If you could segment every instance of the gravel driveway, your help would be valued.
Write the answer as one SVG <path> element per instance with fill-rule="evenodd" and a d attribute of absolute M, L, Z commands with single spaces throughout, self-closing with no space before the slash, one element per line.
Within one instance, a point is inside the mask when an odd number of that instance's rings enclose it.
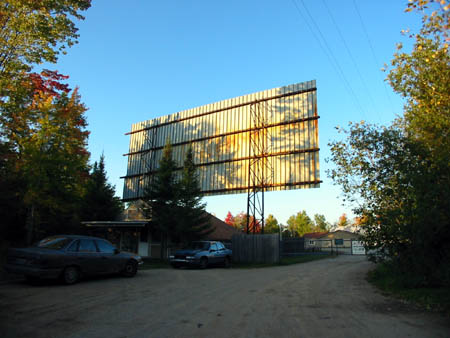
<path fill-rule="evenodd" d="M 423 337 L 450 337 L 450 327 L 446 318 L 409 309 L 400 302 L 390 300 L 379 293 L 365 281 L 366 272 L 373 266 L 362 257 L 353 256 L 341 256 L 335 258 L 288 266 L 256 269 L 227 269 L 187 270 L 160 269 L 140 271 L 135 278 L 110 277 L 87 280 L 72 286 L 53 284 L 30 286 L 22 282 L 0 285 L 0 337 L 77 337 L 81 338 L 188 337 Z"/>

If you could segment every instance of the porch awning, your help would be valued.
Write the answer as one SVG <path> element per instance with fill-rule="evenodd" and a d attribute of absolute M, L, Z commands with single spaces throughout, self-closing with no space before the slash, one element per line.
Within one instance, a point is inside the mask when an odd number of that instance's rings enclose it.
<path fill-rule="evenodd" d="M 150 221 L 148 220 L 140 220 L 138 221 L 88 221 L 80 222 L 84 225 L 88 227 L 95 228 L 118 228 L 141 227 L 143 228 Z"/>

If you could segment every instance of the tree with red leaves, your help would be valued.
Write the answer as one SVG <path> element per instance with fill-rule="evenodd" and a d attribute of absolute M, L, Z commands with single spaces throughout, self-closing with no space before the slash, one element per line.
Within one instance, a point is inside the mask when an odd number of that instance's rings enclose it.
<path fill-rule="evenodd" d="M 79 202 L 83 195 L 88 174 L 88 160 L 87 141 L 89 133 L 86 129 L 87 124 L 84 114 L 87 108 L 81 103 L 77 88 L 71 91 L 61 80 L 68 78 L 56 72 L 44 71 L 39 74 L 33 73 L 15 80 L 19 82 L 10 84 L 17 90 L 12 90 L 8 93 L 9 99 L 0 104 L 0 140 L 8 150 L 8 155 L 13 155 L 14 163 L 10 168 L 21 181 L 23 190 L 15 193 L 21 194 L 26 213 L 27 243 L 32 242 L 35 232 L 62 232 L 57 227 L 71 225 L 76 217 Z"/>
<path fill-rule="evenodd" d="M 257 234 L 261 233 L 261 228 L 262 230 L 261 224 L 259 220 L 255 220 L 253 216 L 250 216 L 249 226 L 248 229 L 248 233 L 253 234 Z"/>
<path fill-rule="evenodd" d="M 225 224 L 226 223 L 234 227 L 243 232 L 247 232 L 247 214 L 243 212 L 241 212 L 235 216 L 232 215 L 230 211 L 229 211 L 225 220 Z M 261 231 L 261 225 L 259 221 L 254 222 L 254 217 L 250 216 L 249 233 L 260 233 Z"/>
<path fill-rule="evenodd" d="M 234 218 L 230 211 L 228 211 L 227 215 L 224 221 L 225 223 L 229 225 L 234 226 Z"/>
<path fill-rule="evenodd" d="M 53 71 L 45 70 L 40 73 L 32 73 L 33 65 L 45 63 L 56 63 L 60 54 L 76 43 L 79 36 L 75 22 L 85 18 L 80 14 L 91 6 L 91 0 L 58 0 L 46 1 L 24 0 L 0 1 L 0 206 L 0 225 L 1 237 L 16 240 L 24 237 L 19 230 L 27 218 L 27 239 L 29 243 L 36 231 L 44 230 L 51 232 L 61 225 L 65 226 L 65 232 L 69 231 L 70 224 L 75 224 L 78 213 L 79 200 L 83 193 L 85 180 L 88 175 L 87 163 L 89 156 L 86 147 L 88 133 L 86 129 L 87 123 L 83 113 L 87 110 L 81 102 L 77 89 L 71 91 L 64 82 L 68 77 Z"/>

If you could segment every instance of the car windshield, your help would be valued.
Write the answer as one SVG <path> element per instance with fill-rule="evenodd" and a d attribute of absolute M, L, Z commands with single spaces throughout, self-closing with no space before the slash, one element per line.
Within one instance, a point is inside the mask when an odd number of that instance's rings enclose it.
<path fill-rule="evenodd" d="M 187 249 L 200 250 L 208 250 L 210 246 L 210 243 L 206 242 L 191 242 L 187 248 Z"/>
<path fill-rule="evenodd" d="M 35 245 L 40 248 L 54 249 L 58 250 L 63 248 L 72 241 L 72 239 L 65 237 L 49 237 L 40 241 Z"/>

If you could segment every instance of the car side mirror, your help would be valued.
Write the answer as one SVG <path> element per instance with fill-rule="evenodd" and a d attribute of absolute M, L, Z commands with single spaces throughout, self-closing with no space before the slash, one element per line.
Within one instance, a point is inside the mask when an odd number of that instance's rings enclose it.
<path fill-rule="evenodd" d="M 114 250 L 114 254 L 119 254 L 120 252 L 120 250 L 116 248 Z"/>

